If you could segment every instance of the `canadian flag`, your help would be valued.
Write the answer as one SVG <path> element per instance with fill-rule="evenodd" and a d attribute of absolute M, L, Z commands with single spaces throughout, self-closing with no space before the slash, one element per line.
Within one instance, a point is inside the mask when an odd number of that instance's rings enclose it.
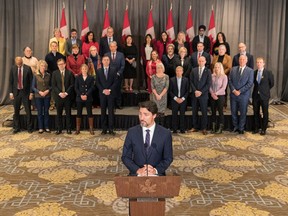
<path fill-rule="evenodd" d="M 126 5 L 126 9 L 125 10 L 123 23 L 122 34 L 122 41 L 125 42 L 126 36 L 131 35 L 131 31 L 129 18 L 128 13 L 128 5 Z"/>
<path fill-rule="evenodd" d="M 188 42 L 192 42 L 193 39 L 195 35 L 193 23 L 192 14 L 191 6 L 190 6 L 187 17 L 186 28 L 186 39 Z"/>
<path fill-rule="evenodd" d="M 63 1 L 62 13 L 61 16 L 60 24 L 60 28 L 61 36 L 65 38 L 68 38 L 69 36 L 68 29 L 66 21 L 65 12 L 65 5 Z"/>
<path fill-rule="evenodd" d="M 149 12 L 147 26 L 145 35 L 150 34 L 152 37 L 152 39 L 155 39 L 155 35 L 154 24 L 153 19 L 152 8 L 152 4 Z"/>
<path fill-rule="evenodd" d="M 104 17 L 103 28 L 102 33 L 102 37 L 105 37 L 106 36 L 108 27 L 110 27 L 110 21 L 109 17 L 108 8 L 109 7 L 108 2 L 107 4 Z"/>
<path fill-rule="evenodd" d="M 86 34 L 89 32 L 89 26 L 88 19 L 86 11 L 86 2 L 84 2 L 84 9 L 83 16 L 82 25 L 81 36 L 81 40 L 84 41 L 85 39 Z"/>
<path fill-rule="evenodd" d="M 212 4 L 212 9 L 211 13 L 209 26 L 208 31 L 208 36 L 210 40 L 211 43 L 211 47 L 213 47 L 213 46 L 216 41 L 216 29 L 215 24 L 214 13 L 213 6 Z M 211 51 L 212 53 L 212 48 Z"/>
<path fill-rule="evenodd" d="M 168 18 L 166 26 L 166 31 L 168 35 L 172 42 L 175 38 L 174 26 L 173 21 L 172 6 L 172 2 L 170 8 L 168 15 Z"/>

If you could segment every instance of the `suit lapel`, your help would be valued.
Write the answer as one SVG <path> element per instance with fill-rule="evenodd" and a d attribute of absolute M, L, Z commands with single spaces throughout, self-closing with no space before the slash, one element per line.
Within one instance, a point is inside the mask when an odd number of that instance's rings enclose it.
<path fill-rule="evenodd" d="M 139 146 L 141 149 L 142 154 L 143 152 L 143 158 L 146 158 L 146 153 L 144 147 L 144 139 L 142 127 L 139 125 L 138 124 L 137 134 L 138 132 L 137 137 L 140 137 L 139 142 Z M 148 155 L 147 158 L 148 160 Z"/>

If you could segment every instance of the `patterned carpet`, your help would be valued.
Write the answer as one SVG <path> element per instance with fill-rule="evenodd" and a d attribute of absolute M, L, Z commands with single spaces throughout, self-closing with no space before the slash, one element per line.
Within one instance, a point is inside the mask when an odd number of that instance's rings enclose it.
<path fill-rule="evenodd" d="M 113 178 L 117 174 L 127 175 L 127 170 L 121 162 L 121 154 L 126 132 L 118 131 L 115 137 L 108 135 L 100 137 L 100 131 L 96 131 L 96 136 L 91 136 L 85 131 L 78 136 L 64 134 L 57 136 L 53 134 L 40 134 L 36 132 L 29 134 L 25 131 L 12 136 L 12 128 L 4 125 L 0 129 L 0 216 L 7 216 L 49 216 L 99 216 L 128 215 L 128 200 L 117 198 Z M 287 215 L 288 209 L 288 129 L 288 105 L 279 105 L 270 107 L 271 128 L 269 128 L 266 136 L 254 135 L 247 131 L 244 135 L 233 134 L 227 131 L 220 135 L 214 135 L 210 134 L 204 137 L 201 133 L 178 135 L 173 135 L 174 161 L 168 172 L 174 172 L 180 174 L 183 178 L 179 196 L 172 199 L 168 199 L 166 203 L 166 216 L 218 215 L 257 216 L 273 215 L 278 216 Z M 13 111 L 11 106 L 2 106 L 0 110 L 0 119 L 1 123 L 10 118 Z"/>

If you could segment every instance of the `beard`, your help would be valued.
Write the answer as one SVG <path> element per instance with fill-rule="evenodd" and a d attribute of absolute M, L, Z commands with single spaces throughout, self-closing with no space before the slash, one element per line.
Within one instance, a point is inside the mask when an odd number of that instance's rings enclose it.
<path fill-rule="evenodd" d="M 143 127 L 147 127 L 148 126 L 147 122 L 143 121 L 140 121 L 140 125 Z"/>

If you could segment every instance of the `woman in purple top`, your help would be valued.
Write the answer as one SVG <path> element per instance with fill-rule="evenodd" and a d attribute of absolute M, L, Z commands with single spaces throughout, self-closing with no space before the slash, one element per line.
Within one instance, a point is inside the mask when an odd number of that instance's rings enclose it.
<path fill-rule="evenodd" d="M 211 115 L 212 121 L 212 133 L 216 133 L 218 134 L 222 133 L 222 131 L 224 127 L 224 120 L 223 109 L 225 101 L 225 90 L 227 86 L 228 80 L 227 76 L 225 75 L 224 70 L 222 63 L 218 62 L 217 62 L 214 67 L 212 77 L 212 82 L 210 88 L 211 99 L 211 103 L 212 117 Z M 219 116 L 219 127 L 217 131 L 216 130 L 216 110 L 218 110 Z"/>

